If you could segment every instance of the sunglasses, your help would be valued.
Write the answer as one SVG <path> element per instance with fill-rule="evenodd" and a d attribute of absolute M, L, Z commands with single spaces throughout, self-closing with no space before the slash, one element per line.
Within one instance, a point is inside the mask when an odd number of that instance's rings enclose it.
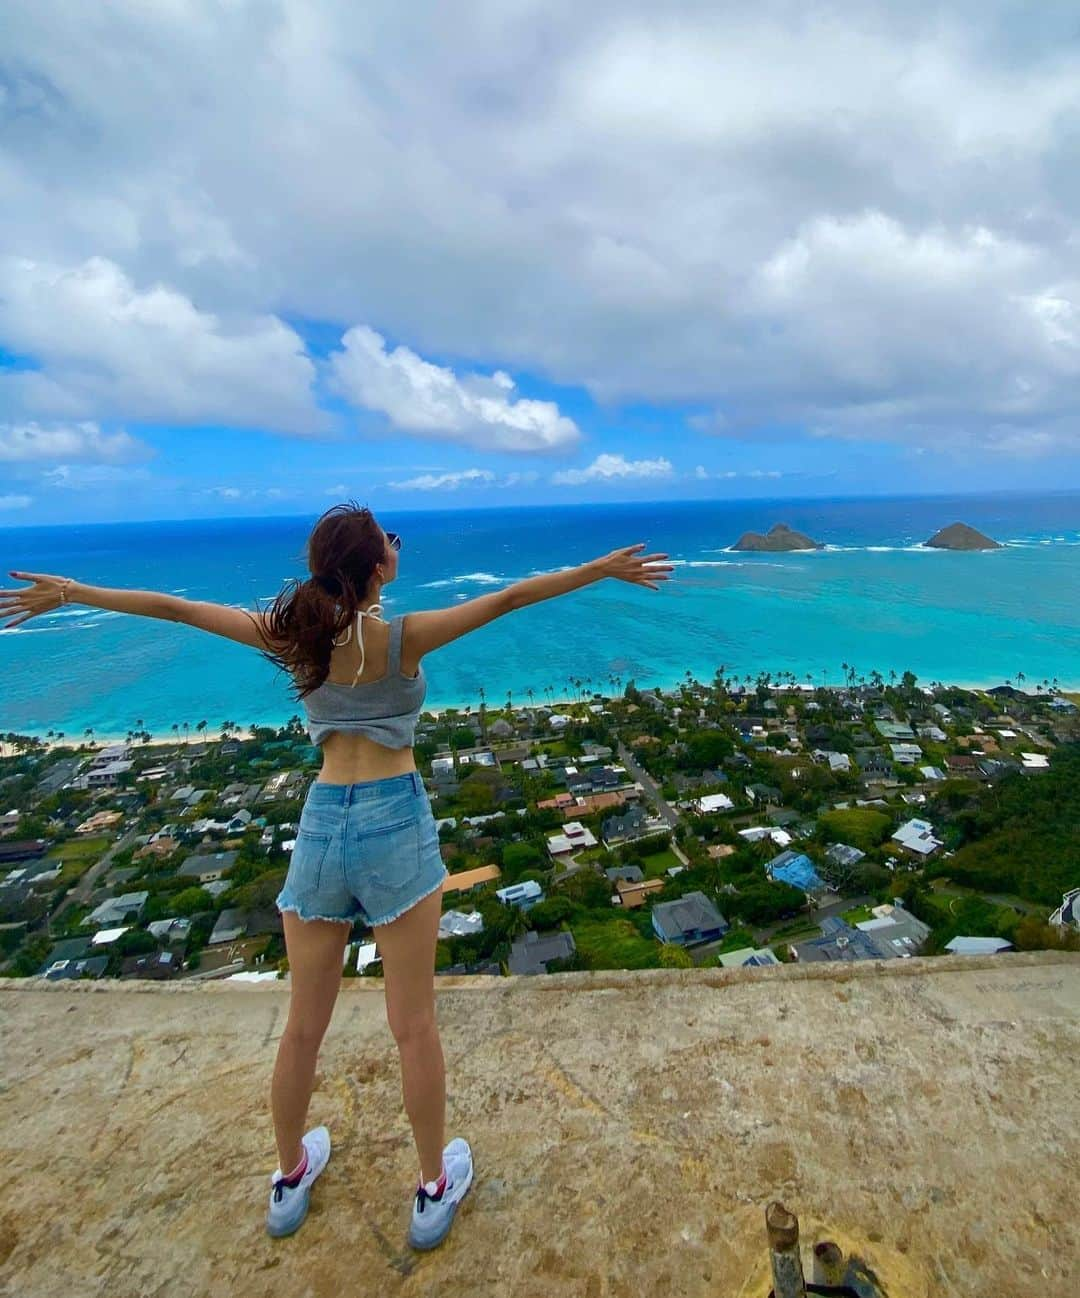
<path fill-rule="evenodd" d="M 393 532 L 387 532 L 386 535 L 391 548 L 396 551 L 400 551 L 401 545 L 401 539 L 399 535 Z"/>

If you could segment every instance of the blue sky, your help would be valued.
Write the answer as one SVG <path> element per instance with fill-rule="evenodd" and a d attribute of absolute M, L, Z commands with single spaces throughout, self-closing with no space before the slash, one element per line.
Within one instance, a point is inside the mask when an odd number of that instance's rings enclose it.
<path fill-rule="evenodd" d="M 610 2 L 440 6 L 286 0 L 272 7 L 182 0 L 165 8 L 123 0 L 103 12 L 47 0 L 9 16 L 0 71 L 0 169 L 8 196 L 0 221 L 0 525 L 315 512 L 342 496 L 397 510 L 580 501 L 943 493 L 1080 487 L 1080 34 L 1068 12 L 1002 3 L 866 4 L 851 21 L 834 6 L 771 0 L 757 6 Z"/>

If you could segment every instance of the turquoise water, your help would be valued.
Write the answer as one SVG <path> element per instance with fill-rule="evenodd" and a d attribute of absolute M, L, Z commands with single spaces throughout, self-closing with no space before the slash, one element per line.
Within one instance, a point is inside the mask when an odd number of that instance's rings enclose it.
<path fill-rule="evenodd" d="M 483 684 L 489 706 L 529 703 L 574 696 L 573 677 L 607 693 L 633 679 L 641 687 L 671 687 L 690 674 L 708 681 L 722 664 L 729 675 L 794 672 L 799 679 L 840 683 L 844 661 L 861 673 L 913 670 L 921 680 L 994 685 L 1023 671 L 1028 689 L 1045 679 L 1080 688 L 1080 493 L 1032 496 L 765 502 L 682 502 L 415 513 L 384 510 L 379 521 L 403 536 L 398 580 L 383 591 L 387 615 L 450 604 L 536 573 L 576 564 L 635 541 L 671 555 L 676 570 L 657 592 L 609 580 L 511 614 L 425 659 L 429 708 L 476 705 Z M 74 606 L 0 633 L 0 730 L 43 735 L 51 727 L 74 737 L 92 726 L 97 737 L 123 735 L 140 721 L 155 734 L 183 724 L 279 724 L 300 712 L 284 677 L 254 651 L 185 626 Z M 89 584 L 172 591 L 194 599 L 246 605 L 273 597 L 285 577 L 304 574 L 302 552 L 313 518 L 278 518 L 0 529 L 1 567 L 72 575 Z M 733 554 L 726 549 L 745 529 L 763 530 L 781 520 L 827 543 L 825 551 L 775 555 Z M 921 549 L 918 543 L 952 521 L 965 521 L 1006 543 L 1003 550 L 965 554 Z"/>

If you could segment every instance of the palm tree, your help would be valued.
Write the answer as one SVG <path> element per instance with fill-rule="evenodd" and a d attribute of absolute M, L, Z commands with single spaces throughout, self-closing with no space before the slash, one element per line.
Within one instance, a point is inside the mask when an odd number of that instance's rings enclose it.
<path fill-rule="evenodd" d="M 208 723 L 206 720 L 201 720 L 196 724 L 196 729 L 200 737 L 207 727 Z"/>
<path fill-rule="evenodd" d="M 189 742 L 189 725 L 186 721 L 182 723 L 182 727 L 184 731 L 185 740 L 185 744 Z"/>

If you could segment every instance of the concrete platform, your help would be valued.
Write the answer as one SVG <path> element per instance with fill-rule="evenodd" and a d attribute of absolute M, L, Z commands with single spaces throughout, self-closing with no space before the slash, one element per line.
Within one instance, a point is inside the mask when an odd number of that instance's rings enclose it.
<path fill-rule="evenodd" d="M 269 1079 L 289 985 L 0 982 L 0 1131 L 5 1181 L 0 1226 L 0 1293 L 11 1298 L 152 1298 L 365 1295 L 542 1298 L 763 1298 L 769 1287 L 763 1210 L 776 1197 L 800 1216 L 804 1254 L 823 1237 L 863 1256 L 892 1298 L 1070 1298 L 1080 1290 L 1080 1238 L 1075 1217 L 1080 1171 L 1080 955 L 1042 953 L 755 970 L 679 970 L 534 978 L 440 980 L 438 1007 L 448 1065 L 449 1135 L 466 1134 L 476 1151 L 477 1180 L 445 1245 L 417 1256 L 404 1243 L 416 1164 L 379 982 L 346 981 L 324 1049 L 310 1119 L 330 1126 L 335 1154 L 314 1191 L 309 1219 L 294 1238 L 274 1242 L 262 1230 L 274 1153 L 268 1110 Z"/>

